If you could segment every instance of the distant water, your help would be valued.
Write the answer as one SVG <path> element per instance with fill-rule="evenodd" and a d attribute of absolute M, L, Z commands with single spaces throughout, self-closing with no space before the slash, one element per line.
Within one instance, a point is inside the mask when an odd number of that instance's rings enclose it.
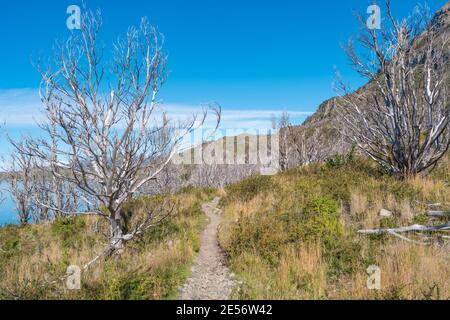
<path fill-rule="evenodd" d="M 6 225 L 9 224 L 17 224 L 18 220 L 16 212 L 15 205 L 8 191 L 8 187 L 6 183 L 0 183 L 0 188 L 2 196 L 1 195 L 0 206 L 0 226 Z"/>

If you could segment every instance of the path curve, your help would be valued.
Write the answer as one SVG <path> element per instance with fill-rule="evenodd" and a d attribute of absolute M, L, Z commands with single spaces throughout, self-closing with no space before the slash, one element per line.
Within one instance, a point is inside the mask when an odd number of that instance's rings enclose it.
<path fill-rule="evenodd" d="M 218 229 L 220 222 L 220 218 L 221 210 L 217 208 L 220 198 L 216 198 L 210 203 L 203 204 L 202 208 L 210 221 L 201 235 L 201 244 L 200 251 L 192 270 L 192 274 L 181 290 L 181 300 L 227 300 L 229 297 L 235 284 L 231 274 L 226 266 L 226 262 L 225 255 L 218 242 Z"/>

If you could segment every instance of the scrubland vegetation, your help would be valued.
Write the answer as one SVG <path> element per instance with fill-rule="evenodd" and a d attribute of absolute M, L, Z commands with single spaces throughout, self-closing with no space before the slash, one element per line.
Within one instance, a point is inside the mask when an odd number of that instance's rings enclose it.
<path fill-rule="evenodd" d="M 229 266 L 238 279 L 232 298 L 243 299 L 450 299 L 450 254 L 444 240 L 437 238 L 433 245 L 425 246 L 409 243 L 388 235 L 370 236 L 356 234 L 361 229 L 396 227 L 417 223 L 431 225 L 444 222 L 427 216 L 427 204 L 441 203 L 441 210 L 447 210 L 450 202 L 450 165 L 448 159 L 427 177 L 419 177 L 402 181 L 381 172 L 373 163 L 350 155 L 331 158 L 324 163 L 293 169 L 276 176 L 255 176 L 220 190 L 186 188 L 172 196 L 145 197 L 129 202 L 122 212 L 125 216 L 132 211 L 134 220 L 157 205 L 165 197 L 175 204 L 175 211 L 163 223 L 150 229 L 136 241 L 127 246 L 122 253 L 100 261 L 82 275 L 82 290 L 66 290 L 64 274 L 69 265 L 83 265 L 104 248 L 107 240 L 107 225 L 97 217 L 79 217 L 60 219 L 48 224 L 21 226 L 10 226 L 0 229 L 0 299 L 178 299 L 179 289 L 188 277 L 190 268 L 200 247 L 199 235 L 205 225 L 205 218 L 200 206 L 219 194 L 222 198 L 221 205 L 223 212 L 222 223 L 219 230 L 219 240 L 226 253 Z M 375 265 L 381 269 L 381 290 L 368 290 L 366 283 L 368 278 L 367 267 Z M 393 212 L 392 217 L 380 217 L 379 213 L 382 208 Z"/>
<path fill-rule="evenodd" d="M 253 177 L 226 188 L 226 195 L 222 201 L 224 216 L 219 239 L 228 256 L 231 269 L 239 276 L 240 284 L 234 291 L 233 298 L 244 299 L 450 299 L 450 254 L 446 245 L 439 240 L 429 246 L 419 246 L 388 235 L 366 236 L 356 234 L 359 229 L 396 227 L 418 223 L 430 225 L 443 222 L 428 217 L 426 204 L 439 203 L 447 209 L 450 201 L 449 182 L 450 167 L 448 161 L 444 163 L 429 177 L 418 177 L 403 181 L 384 174 L 369 162 L 349 156 L 341 156 L 330 159 L 324 164 L 317 164 L 291 170 L 275 177 Z M 376 264 L 381 270 L 381 290 L 369 290 L 366 285 L 368 277 L 367 268 Z M 392 217 L 379 217 L 380 209 L 387 209 L 393 213 Z"/>
<path fill-rule="evenodd" d="M 0 299 L 169 299 L 178 297 L 178 290 L 189 275 L 189 268 L 200 246 L 199 235 L 205 224 L 205 218 L 200 205 L 214 196 L 214 191 L 188 188 L 168 198 L 176 206 L 171 216 L 153 228 L 149 229 L 138 240 L 130 244 L 122 253 L 96 263 L 92 268 L 82 273 L 81 290 L 68 290 L 65 281 L 66 270 L 69 265 L 77 265 L 82 266 L 104 249 L 107 239 L 107 226 L 103 220 L 97 217 L 78 217 L 60 219 L 50 224 L 19 226 L 8 226 L 0 229 Z M 123 214 L 133 211 L 138 217 L 155 206 L 161 201 L 161 196 L 141 198 L 128 203 L 125 208 Z"/>

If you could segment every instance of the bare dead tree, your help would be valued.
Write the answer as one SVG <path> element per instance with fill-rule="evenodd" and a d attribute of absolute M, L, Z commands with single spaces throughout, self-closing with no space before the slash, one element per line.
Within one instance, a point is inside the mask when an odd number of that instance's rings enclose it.
<path fill-rule="evenodd" d="M 311 131 L 313 132 L 307 135 L 306 129 L 297 127 L 291 125 L 289 128 L 289 137 L 290 143 L 294 151 L 295 158 L 291 160 L 295 165 L 302 166 L 308 165 L 312 163 L 317 162 L 321 160 L 320 133 L 319 129 L 316 128 Z"/>
<path fill-rule="evenodd" d="M 40 127 L 47 133 L 47 138 L 29 140 L 21 152 L 37 158 L 41 169 L 47 171 L 50 176 L 77 190 L 77 195 L 83 203 L 74 211 L 67 212 L 58 199 L 46 205 L 49 209 L 64 215 L 87 214 L 100 216 L 110 224 L 110 245 L 105 252 L 111 254 L 124 247 L 125 242 L 130 241 L 164 217 L 164 212 L 152 211 L 131 225 L 122 212 L 125 203 L 140 192 L 141 188 L 154 179 L 165 167 L 176 152 L 182 137 L 204 122 L 207 115 L 206 111 L 182 121 L 172 121 L 159 108 L 158 94 L 165 79 L 166 58 L 162 49 L 162 35 L 144 19 L 139 27 L 131 27 L 124 38 L 119 39 L 114 46 L 114 59 L 109 67 L 102 62 L 103 54 L 98 37 L 102 22 L 100 12 L 88 12 L 82 17 L 81 30 L 74 33 L 66 42 L 56 44 L 54 64 L 45 68 L 38 64 L 42 79 L 40 94 L 47 119 Z M 214 112 L 220 120 L 220 110 L 216 108 Z"/>
<path fill-rule="evenodd" d="M 16 210 L 19 216 L 21 224 L 25 224 L 31 221 L 38 223 L 49 221 L 54 218 L 58 217 L 57 213 L 51 211 L 47 205 L 56 196 L 62 198 L 61 194 L 62 190 L 59 185 L 54 185 L 49 175 L 37 163 L 35 159 L 30 152 L 25 152 L 27 143 L 27 139 L 23 139 L 16 141 L 8 137 L 9 142 L 13 147 L 13 151 L 8 161 L 11 165 L 5 169 L 9 186 L 8 190 L 12 198 L 16 205 Z"/>
<path fill-rule="evenodd" d="M 58 190 L 51 190 L 50 180 L 47 174 L 34 165 L 34 160 L 33 163 L 33 170 L 32 191 L 31 197 L 32 201 L 33 223 L 41 223 L 45 222 L 52 221 L 55 217 L 54 213 L 44 204 L 49 203 L 51 199 L 51 195 L 58 192 Z"/>
<path fill-rule="evenodd" d="M 249 167 L 249 165 L 237 164 L 232 164 L 228 165 L 224 164 L 202 164 L 200 165 L 196 165 L 192 167 L 192 172 L 189 180 L 189 184 L 196 187 L 217 188 L 222 188 L 231 183 L 238 181 L 244 177 L 250 175 L 250 170 L 244 170 Z"/>
<path fill-rule="evenodd" d="M 79 200 L 81 191 L 77 189 L 77 185 L 67 182 L 63 177 L 65 172 L 57 165 L 58 157 L 58 138 L 56 124 L 54 119 L 50 119 L 49 124 L 40 126 L 49 134 L 48 140 L 49 144 L 41 152 L 39 157 L 34 156 L 33 163 L 35 170 L 37 174 L 33 184 L 34 193 L 33 195 L 37 220 L 39 222 L 66 217 L 72 212 L 77 212 L 80 208 Z M 32 147 L 24 150 L 31 150 L 30 154 L 34 155 Z M 33 146 L 33 141 L 26 146 L 28 147 Z M 16 147 L 20 153 L 20 148 Z M 45 157 L 43 156 L 45 151 Z"/>
<path fill-rule="evenodd" d="M 186 168 L 181 165 L 177 165 L 170 162 L 164 168 L 156 177 L 155 175 L 155 180 L 153 180 L 148 183 L 142 188 L 142 192 L 146 194 L 169 194 L 174 193 L 185 187 L 187 182 L 186 173 Z"/>
<path fill-rule="evenodd" d="M 390 173 L 404 178 L 415 175 L 435 166 L 448 150 L 450 142 L 450 113 L 446 72 L 448 65 L 449 51 L 448 38 L 439 32 L 439 24 L 429 20 L 426 10 L 417 10 L 412 17 L 397 23 L 392 14 L 389 0 L 386 4 L 388 18 L 382 30 L 371 29 L 367 27 L 363 18 L 359 17 L 365 31 L 359 38 L 360 47 L 356 48 L 351 40 L 348 45 L 346 51 L 355 70 L 370 81 L 368 88 L 352 92 L 339 77 L 339 97 L 336 101 L 337 107 L 348 130 L 349 138 L 366 154 L 378 163 Z"/>
<path fill-rule="evenodd" d="M 32 156 L 19 152 L 11 154 L 10 167 L 5 170 L 9 187 L 9 191 L 13 200 L 14 200 L 16 207 L 16 211 L 21 225 L 27 225 L 31 220 L 33 216 L 33 192 L 34 194 L 33 183 L 34 177 Z"/>
<path fill-rule="evenodd" d="M 289 117 L 289 113 L 284 113 L 278 118 L 274 117 L 272 121 L 273 128 L 278 130 L 279 139 L 280 167 L 284 172 L 291 167 L 308 165 L 315 162 L 319 162 L 323 160 L 330 154 L 343 152 L 345 148 L 341 142 L 330 145 L 329 138 L 325 137 L 327 130 L 321 129 L 308 125 L 297 126 L 290 123 Z"/>
<path fill-rule="evenodd" d="M 289 168 L 289 156 L 291 151 L 290 142 L 290 128 L 291 128 L 289 116 L 288 112 L 283 112 L 279 118 L 273 117 L 272 120 L 272 126 L 274 130 L 278 130 L 279 140 L 279 150 L 280 160 L 279 158 L 281 172 L 287 171 Z"/>

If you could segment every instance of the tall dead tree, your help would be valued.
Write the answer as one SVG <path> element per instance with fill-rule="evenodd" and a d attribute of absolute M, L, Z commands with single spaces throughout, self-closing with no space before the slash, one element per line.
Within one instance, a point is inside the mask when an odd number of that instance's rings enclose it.
<path fill-rule="evenodd" d="M 6 177 L 9 185 L 8 189 L 15 204 L 20 225 L 27 225 L 33 217 L 33 196 L 34 192 L 33 183 L 34 177 L 32 156 L 31 155 L 19 152 L 11 154 L 10 167 L 5 170 L 7 173 Z"/>
<path fill-rule="evenodd" d="M 272 122 L 272 127 L 274 130 L 278 130 L 279 142 L 279 158 L 280 156 L 279 162 L 281 171 L 287 171 L 289 168 L 289 158 L 291 150 L 290 141 L 290 136 L 291 128 L 289 116 L 288 112 L 283 112 L 279 118 L 273 117 Z"/>
<path fill-rule="evenodd" d="M 440 32 L 440 25 L 435 20 L 430 21 L 424 10 L 417 10 L 412 17 L 401 22 L 397 22 L 392 15 L 390 1 L 386 1 L 386 20 L 381 30 L 369 28 L 362 17 L 359 18 L 365 32 L 358 38 L 360 46 L 356 47 L 351 40 L 348 45 L 346 51 L 355 70 L 370 81 L 366 88 L 353 92 L 339 79 L 339 88 L 340 98 L 336 100 L 339 112 L 348 128 L 349 137 L 366 154 L 386 169 L 389 173 L 403 177 L 413 176 L 435 166 L 448 150 L 450 142 L 450 115 L 447 74 L 449 55 L 449 44 L 447 36 Z"/>
<path fill-rule="evenodd" d="M 103 217 L 110 225 L 110 245 L 106 252 L 112 253 L 122 248 L 125 242 L 131 240 L 162 218 L 164 212 L 151 212 L 130 224 L 130 219 L 122 213 L 123 206 L 130 198 L 140 193 L 143 186 L 150 182 L 163 170 L 175 153 L 183 136 L 205 121 L 206 110 L 200 116 L 195 115 L 183 121 L 172 121 L 160 110 L 158 96 L 161 87 L 165 80 L 166 57 L 162 49 L 162 35 L 144 19 L 139 27 L 131 27 L 124 38 L 119 39 L 114 46 L 112 63 L 105 65 L 103 51 L 99 42 L 99 33 L 102 22 L 100 12 L 88 12 L 82 16 L 81 30 L 75 31 L 66 42 L 57 44 L 54 59 L 55 63 L 45 68 L 39 67 L 42 77 L 40 94 L 47 118 L 46 122 L 40 125 L 48 137 L 36 140 L 29 140 L 23 151 L 39 160 L 42 169 L 63 183 L 74 187 L 83 203 L 77 211 L 69 212 L 57 205 L 58 200 L 47 206 L 52 210 L 65 214 L 91 214 Z M 218 116 L 221 110 L 215 109 Z"/>
<path fill-rule="evenodd" d="M 319 137 L 320 131 L 317 129 L 312 129 L 308 136 L 307 133 L 307 129 L 291 126 L 290 129 L 290 139 L 292 147 L 295 151 L 295 159 L 293 160 L 296 165 L 303 166 L 322 160 L 320 156 L 320 141 Z"/>

